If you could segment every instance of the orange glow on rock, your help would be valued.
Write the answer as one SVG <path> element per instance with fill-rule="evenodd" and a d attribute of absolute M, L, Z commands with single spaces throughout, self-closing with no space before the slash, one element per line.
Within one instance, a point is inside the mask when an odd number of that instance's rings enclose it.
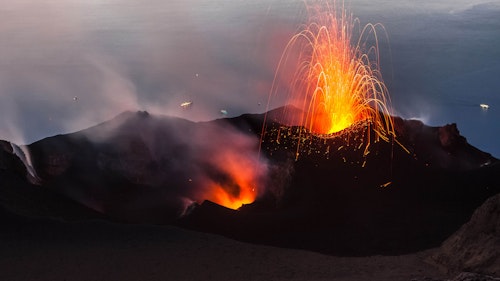
<path fill-rule="evenodd" d="M 251 190 L 247 187 L 237 187 L 241 188 L 238 195 L 231 194 L 227 189 L 227 186 L 219 185 L 213 185 L 212 187 L 213 193 L 209 195 L 209 200 L 228 208 L 238 210 L 242 205 L 249 204 L 254 202 L 256 198 L 256 192 Z"/>
<path fill-rule="evenodd" d="M 265 171 L 265 166 L 259 162 L 258 158 L 253 158 L 243 154 L 239 151 L 232 149 L 221 149 L 213 158 L 211 162 L 215 164 L 214 170 L 211 174 L 210 180 L 206 183 L 204 198 L 223 206 L 233 209 L 239 209 L 242 205 L 254 202 L 258 195 L 259 181 Z"/>

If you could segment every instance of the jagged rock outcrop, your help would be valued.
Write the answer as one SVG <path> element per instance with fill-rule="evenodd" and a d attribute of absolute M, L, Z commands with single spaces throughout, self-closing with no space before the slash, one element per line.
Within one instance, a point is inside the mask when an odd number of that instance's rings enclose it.
<path fill-rule="evenodd" d="M 480 208 L 475 211 L 470 220 L 464 225 L 454 234 L 443 243 L 438 252 L 433 255 L 430 260 L 452 272 L 469 271 L 496 276 L 500 276 L 500 193 L 488 199 Z M 471 279 L 457 279 L 460 280 L 473 280 Z M 482 279 L 472 279 L 475 280 L 484 280 Z"/>

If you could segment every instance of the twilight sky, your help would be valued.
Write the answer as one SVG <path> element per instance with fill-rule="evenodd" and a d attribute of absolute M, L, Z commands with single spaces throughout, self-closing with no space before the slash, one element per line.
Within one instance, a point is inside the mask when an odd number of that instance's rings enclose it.
<path fill-rule="evenodd" d="M 116 0 L 100 1 L 78 0 L 3 0 L 0 7 L 0 138 L 20 143 L 28 143 L 56 134 L 77 131 L 109 119 L 125 110 L 147 110 L 153 113 L 174 115 L 193 120 L 209 120 L 221 117 L 220 110 L 225 109 L 230 117 L 249 112 L 263 112 L 278 60 L 288 39 L 304 20 L 304 5 L 302 0 Z M 346 4 L 362 24 L 381 22 L 389 37 L 381 36 L 381 68 L 391 96 L 395 113 L 406 118 L 419 118 L 431 126 L 457 122 L 459 129 L 472 145 L 500 157 L 500 78 L 500 1 L 474 0 L 445 1 L 441 0 L 405 1 L 373 0 L 346 0 Z M 184 101 L 194 101 L 191 110 L 182 110 L 179 105 Z M 490 104 L 489 110 L 481 110 L 480 103 Z"/>

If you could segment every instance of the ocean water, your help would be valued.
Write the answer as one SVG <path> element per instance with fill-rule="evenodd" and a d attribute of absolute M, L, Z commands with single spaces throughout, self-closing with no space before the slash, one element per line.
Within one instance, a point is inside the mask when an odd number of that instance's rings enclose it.
<path fill-rule="evenodd" d="M 197 121 L 222 117 L 221 110 L 231 116 L 249 112 L 264 112 L 278 62 L 286 43 L 306 17 L 304 1 L 300 0 L 186 0 L 161 1 L 157 0 L 63 1 L 49 0 L 33 2 L 28 0 L 6 0 L 0 8 L 0 96 L 0 138 L 23 143 L 29 143 L 54 134 L 76 131 L 106 120 L 125 110 L 147 110 L 154 113 L 174 115 Z M 351 0 L 343 3 L 362 23 L 383 23 L 387 35 L 380 35 L 381 68 L 384 80 L 389 89 L 395 114 L 408 118 L 417 118 L 436 126 L 454 122 L 471 144 L 500 158 L 500 124 L 500 1 L 421 1 Z M 191 100 L 194 105 L 188 110 L 181 109 L 180 103 Z M 483 110 L 479 104 L 489 104 L 489 109 Z M 282 101 L 276 100 L 272 106 L 279 106 Z"/>

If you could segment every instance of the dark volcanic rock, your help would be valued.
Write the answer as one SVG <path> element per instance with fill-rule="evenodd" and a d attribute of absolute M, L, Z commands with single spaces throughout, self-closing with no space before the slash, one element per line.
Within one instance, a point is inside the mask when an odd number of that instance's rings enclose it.
<path fill-rule="evenodd" d="M 48 217 L 72 220 L 99 218 L 106 218 L 106 216 L 85 207 L 79 203 L 68 198 L 58 193 L 49 190 L 41 186 L 32 184 L 26 168 L 22 161 L 14 153 L 11 144 L 4 141 L 0 141 L 0 213 L 0 217 L 9 218 L 13 215 L 18 215 L 30 217 Z"/>
<path fill-rule="evenodd" d="M 459 132 L 456 124 L 449 124 L 442 127 L 430 127 L 417 120 L 404 120 L 399 118 L 395 118 L 395 129 L 399 140 L 404 143 L 416 160 L 423 165 L 439 169 L 454 170 L 471 170 L 486 166 L 498 161 L 488 153 L 479 150 L 468 143 L 465 137 L 461 136 Z"/>
<path fill-rule="evenodd" d="M 325 139 L 302 131 L 301 137 L 297 137 L 299 128 L 283 126 L 272 122 L 268 123 L 262 146 L 263 152 L 277 167 L 288 166 L 289 178 L 285 186 L 273 192 L 278 203 L 274 209 L 255 211 L 248 205 L 223 220 L 217 220 L 218 215 L 211 216 L 212 209 L 204 208 L 181 220 L 180 225 L 199 230 L 220 233 L 237 239 L 286 247 L 298 247 L 328 253 L 350 255 L 383 254 L 398 254 L 437 246 L 469 219 L 472 212 L 490 196 L 500 191 L 500 180 L 494 175 L 500 172 L 498 161 L 489 154 L 478 150 L 469 144 L 458 133 L 455 126 L 439 127 L 429 127 L 418 121 L 395 118 L 399 144 L 395 142 L 373 141 L 369 147 L 370 154 L 364 155 L 362 144 L 368 133 L 374 141 L 376 137 L 362 123 L 347 131 Z M 297 143 L 308 144 L 298 148 Z M 296 150 L 300 155 L 296 160 Z M 289 159 L 294 159 L 289 167 Z M 207 227 L 206 220 L 211 222 Z"/>
<path fill-rule="evenodd" d="M 36 169 L 47 188 L 54 190 L 82 203 L 88 207 L 107 214 L 119 221 L 157 223 L 169 223 L 178 218 L 193 201 L 201 202 L 216 196 L 205 198 L 206 190 L 211 186 L 221 186 L 224 192 L 238 194 L 240 186 L 229 173 L 226 162 L 233 166 L 241 166 L 248 170 L 258 170 L 258 138 L 248 123 L 240 124 L 239 130 L 226 120 L 219 120 L 197 123 L 174 117 L 152 116 L 143 112 L 136 113 L 126 112 L 110 121 L 77 133 L 52 137 L 34 143 L 30 145 Z M 257 184 L 260 178 L 255 178 Z"/>
<path fill-rule="evenodd" d="M 500 164 L 494 157 L 473 147 L 460 135 L 456 126 L 429 127 L 419 121 L 394 118 L 396 138 L 385 141 L 378 137 L 368 122 L 361 122 L 344 131 L 328 136 L 317 136 L 300 127 L 281 125 L 274 116 L 280 116 L 278 108 L 266 120 L 262 114 L 249 114 L 238 117 L 197 123 L 173 117 L 152 116 L 143 112 L 126 112 L 110 121 L 76 133 L 51 137 L 29 145 L 36 171 L 41 180 L 40 190 L 76 201 L 117 221 L 156 223 L 173 223 L 187 228 L 216 233 L 240 240 L 284 247 L 300 248 L 338 255 L 400 254 L 438 246 L 468 220 L 475 209 L 491 196 L 500 192 Z M 238 194 L 240 186 L 220 166 L 237 164 L 247 158 L 256 160 L 237 170 L 242 172 L 263 164 L 266 172 L 256 186 L 260 192 L 256 201 L 235 211 L 211 203 L 203 191 L 207 182 L 222 186 L 227 194 Z M 0 163 L 0 168 L 7 167 L 4 173 L 14 177 L 8 159 Z M 227 151 L 244 156 L 235 160 L 223 157 Z M 261 136 L 264 119 L 267 130 Z"/>
<path fill-rule="evenodd" d="M 500 278 L 497 278 L 490 276 L 474 273 L 467 272 L 463 272 L 455 277 L 450 281 L 500 281 Z"/>
<path fill-rule="evenodd" d="M 465 271 L 481 273 L 491 275 L 500 276 L 500 193 L 489 199 L 478 209 L 474 213 L 471 219 L 454 234 L 443 243 L 438 252 L 431 257 L 431 261 L 443 266 L 452 272 Z"/>
<path fill-rule="evenodd" d="M 466 272 L 462 272 L 453 278 L 444 280 L 442 279 L 437 279 L 428 277 L 416 278 L 412 278 L 411 281 L 500 281 L 500 279 L 490 276 L 481 274 Z"/>

